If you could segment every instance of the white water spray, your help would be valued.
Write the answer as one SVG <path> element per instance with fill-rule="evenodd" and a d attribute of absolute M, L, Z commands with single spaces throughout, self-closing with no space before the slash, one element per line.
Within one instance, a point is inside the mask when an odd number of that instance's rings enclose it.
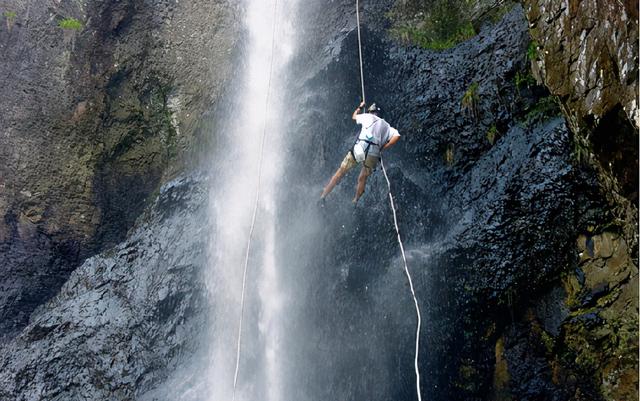
<path fill-rule="evenodd" d="M 285 144 L 281 136 L 283 116 L 283 71 L 292 52 L 293 44 L 287 8 L 292 6 L 290 0 L 246 0 L 246 19 L 247 41 L 243 58 L 245 62 L 238 90 L 238 106 L 229 117 L 223 132 L 213 133 L 221 139 L 221 150 L 212 162 L 218 172 L 212 192 L 210 201 L 215 230 L 210 248 L 210 265 L 208 281 L 212 303 L 212 313 L 215 319 L 211 332 L 211 351 L 209 371 L 206 378 L 210 401 L 230 401 L 233 396 L 243 284 L 243 274 L 249 233 L 253 225 L 253 213 L 257 203 L 255 226 L 248 257 L 244 314 L 240 346 L 236 400 L 263 399 L 277 401 L 282 399 L 280 370 L 281 340 L 279 316 L 285 300 L 279 285 L 278 269 L 275 255 L 276 213 L 275 189 L 283 167 L 281 157 Z M 259 184 L 259 195 L 256 199 Z"/>

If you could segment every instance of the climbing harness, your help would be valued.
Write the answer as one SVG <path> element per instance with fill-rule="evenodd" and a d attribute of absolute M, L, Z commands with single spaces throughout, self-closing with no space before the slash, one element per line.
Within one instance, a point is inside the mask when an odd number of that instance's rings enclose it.
<path fill-rule="evenodd" d="M 380 118 L 375 117 L 374 121 L 368 126 L 363 128 L 362 132 L 359 132 L 354 144 L 352 147 L 351 152 L 354 158 L 357 162 L 361 162 L 365 161 L 369 154 L 371 146 L 377 146 L 380 150 L 381 136 L 379 130 L 372 133 L 368 131 L 375 125 L 380 122 L 384 122 L 384 124 L 387 128 L 389 126 L 387 122 Z M 361 134 L 366 131 L 368 133 L 366 138 L 360 138 Z M 378 139 L 377 142 L 372 139 Z"/>
<path fill-rule="evenodd" d="M 408 266 L 406 256 L 399 229 L 395 204 L 391 189 L 391 184 L 386 171 L 382 158 L 380 159 L 381 166 L 388 188 L 388 193 L 393 216 L 394 224 L 401 253 L 404 266 L 404 270 L 408 280 L 416 311 L 417 317 L 417 326 L 415 340 L 415 351 L 414 364 L 416 376 L 416 388 L 418 401 L 422 401 L 420 386 L 420 376 L 418 356 L 419 356 L 419 345 L 421 325 L 421 317 L 419 305 Z M 365 96 L 362 49 L 360 29 L 359 6 L 359 0 L 356 0 L 356 11 L 360 67 L 360 74 L 362 90 L 362 101 L 365 102 Z"/>
<path fill-rule="evenodd" d="M 255 226 L 259 202 L 262 177 L 262 172 L 264 153 L 267 123 L 267 118 L 271 92 L 271 84 L 273 72 L 273 65 L 276 29 L 278 0 L 274 0 L 273 21 L 273 26 L 271 46 L 271 52 L 267 90 L 265 102 L 265 118 L 263 124 L 263 130 L 261 139 L 257 186 L 256 187 L 255 200 L 250 228 L 246 250 L 243 273 L 241 297 L 241 309 L 237 340 L 236 355 L 236 360 L 233 385 L 232 401 L 235 401 L 241 351 L 242 329 L 245 305 L 245 296 L 247 272 L 251 247 L 251 243 Z"/>

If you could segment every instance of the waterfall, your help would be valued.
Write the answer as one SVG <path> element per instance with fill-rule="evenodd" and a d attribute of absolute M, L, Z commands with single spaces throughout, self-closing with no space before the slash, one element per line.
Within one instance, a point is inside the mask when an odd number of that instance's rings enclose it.
<path fill-rule="evenodd" d="M 249 253 L 237 391 L 236 400 L 281 400 L 281 357 L 282 351 L 280 323 L 285 296 L 282 292 L 276 255 L 276 217 L 277 213 L 276 190 L 283 167 L 282 158 L 286 144 L 281 134 L 285 118 L 283 97 L 284 73 L 294 45 L 290 19 L 293 1 L 280 0 L 245 0 L 246 43 L 242 57 L 244 63 L 238 71 L 235 96 L 237 100 L 220 132 L 211 133 L 219 140 L 219 146 L 211 161 L 215 173 L 210 198 L 210 212 L 213 222 L 208 281 L 213 319 L 210 334 L 210 357 L 206 383 L 209 401 L 227 401 L 232 399 L 238 330 L 240 322 L 242 281 L 247 245 L 255 202 L 259 173 L 261 179 L 256 222 Z M 262 166 L 260 162 L 263 132 L 265 136 Z"/>

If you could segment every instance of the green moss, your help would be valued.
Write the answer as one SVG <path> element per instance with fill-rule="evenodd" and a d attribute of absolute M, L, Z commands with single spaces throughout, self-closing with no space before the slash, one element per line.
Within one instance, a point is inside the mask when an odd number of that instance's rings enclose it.
<path fill-rule="evenodd" d="M 467 89 L 463 95 L 461 101 L 461 108 L 467 111 L 477 120 L 479 116 L 478 109 L 478 105 L 479 97 L 478 93 L 479 85 L 477 82 L 473 82 Z"/>
<path fill-rule="evenodd" d="M 489 143 L 492 145 L 494 144 L 496 140 L 499 133 L 495 124 L 493 124 L 489 129 L 486 134 L 486 137 Z"/>
<path fill-rule="evenodd" d="M 528 46 L 527 51 L 527 58 L 531 61 L 535 61 L 539 59 L 538 48 L 538 43 L 535 41 L 531 41 Z"/>
<path fill-rule="evenodd" d="M 548 354 L 551 355 L 553 351 L 555 342 L 554 343 L 554 339 L 546 332 L 547 331 L 541 330 L 540 337 L 543 344 Z"/>
<path fill-rule="evenodd" d="M 591 145 L 589 140 L 579 135 L 573 135 L 573 156 L 577 163 L 580 164 L 584 163 L 589 160 L 591 152 Z"/>
<path fill-rule="evenodd" d="M 414 44 L 424 48 L 435 50 L 443 50 L 453 47 L 477 34 L 470 17 L 467 13 L 469 8 L 469 0 L 441 0 L 419 1 L 398 1 L 386 16 L 393 22 L 390 32 L 392 36 L 408 44 Z"/>
<path fill-rule="evenodd" d="M 528 88 L 535 84 L 536 82 L 535 78 L 532 76 L 530 72 L 523 73 L 519 72 L 517 72 L 514 78 L 516 89 L 519 96 L 520 94 L 520 90 L 524 87 L 526 86 Z"/>
<path fill-rule="evenodd" d="M 13 21 L 17 16 L 16 12 L 12 11 L 5 11 L 4 13 L 3 11 L 3 16 L 8 20 Z"/>
<path fill-rule="evenodd" d="M 454 145 L 450 143 L 449 143 L 446 148 L 444 158 L 446 163 L 450 166 L 454 164 Z"/>
<path fill-rule="evenodd" d="M 80 21 L 76 19 L 71 17 L 68 17 L 58 22 L 58 26 L 63 29 L 79 31 L 83 28 L 83 23 Z"/>
<path fill-rule="evenodd" d="M 558 98 L 555 96 L 548 96 L 539 99 L 537 103 L 528 111 L 524 118 L 526 124 L 528 125 L 536 121 L 543 120 L 561 115 L 560 107 Z"/>

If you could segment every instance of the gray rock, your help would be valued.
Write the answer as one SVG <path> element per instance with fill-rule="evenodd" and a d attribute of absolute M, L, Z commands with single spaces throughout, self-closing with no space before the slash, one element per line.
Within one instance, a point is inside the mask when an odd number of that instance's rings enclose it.
<path fill-rule="evenodd" d="M 173 180 L 163 187 L 157 200 L 132 231 L 127 240 L 103 254 L 90 258 L 74 272 L 55 297 L 37 309 L 20 335 L 0 350 L 0 399 L 25 400 L 131 400 L 156 385 L 181 361 L 181 354 L 193 354 L 205 346 L 199 342 L 201 332 L 207 323 L 204 313 L 208 303 L 203 276 L 209 232 L 206 212 L 208 182 L 203 176 L 188 176 Z"/>

